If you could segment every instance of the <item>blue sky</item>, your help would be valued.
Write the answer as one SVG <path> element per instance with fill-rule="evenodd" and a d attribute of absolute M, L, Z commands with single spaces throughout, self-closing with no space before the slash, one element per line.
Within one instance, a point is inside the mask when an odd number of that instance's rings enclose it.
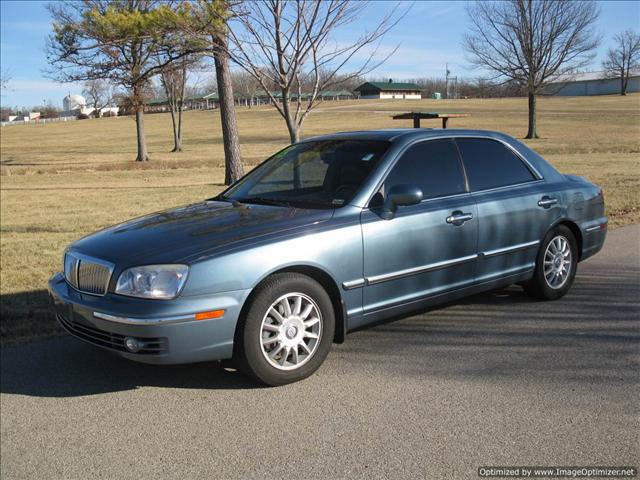
<path fill-rule="evenodd" d="M 460 44 L 468 24 L 464 1 L 417 1 L 411 7 L 409 14 L 385 38 L 379 52 L 389 51 L 399 44 L 396 54 L 377 70 L 372 75 L 399 80 L 414 77 L 443 76 L 446 62 L 453 75 L 461 77 L 478 77 L 481 72 L 470 69 Z M 0 0 L 0 60 L 2 71 L 9 71 L 12 77 L 9 90 L 4 92 L 1 99 L 2 105 L 19 107 L 36 105 L 51 101 L 59 107 L 66 92 L 79 93 L 83 88 L 79 85 L 60 85 L 44 77 L 42 70 L 47 66 L 44 51 L 45 39 L 50 31 L 49 17 L 45 6 L 48 2 Z M 601 1 L 601 13 L 597 28 L 604 37 L 592 69 L 597 70 L 614 34 L 627 28 L 640 29 L 640 1 Z M 336 42 L 345 41 L 361 32 L 387 12 L 393 6 L 392 2 L 374 1 L 360 19 L 336 35 Z"/>

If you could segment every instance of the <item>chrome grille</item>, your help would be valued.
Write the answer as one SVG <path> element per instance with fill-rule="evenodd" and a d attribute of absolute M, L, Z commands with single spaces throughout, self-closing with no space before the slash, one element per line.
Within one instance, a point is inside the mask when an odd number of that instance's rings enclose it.
<path fill-rule="evenodd" d="M 111 275 L 113 269 L 111 265 L 100 260 L 90 258 L 74 252 L 68 252 L 65 256 L 64 266 L 65 270 L 65 277 L 72 286 L 80 291 L 91 294 L 98 295 L 102 295 L 106 294 Z"/>
<path fill-rule="evenodd" d="M 85 292 L 101 295 L 105 294 L 110 274 L 109 268 L 103 265 L 80 260 L 78 267 L 78 289 Z"/>

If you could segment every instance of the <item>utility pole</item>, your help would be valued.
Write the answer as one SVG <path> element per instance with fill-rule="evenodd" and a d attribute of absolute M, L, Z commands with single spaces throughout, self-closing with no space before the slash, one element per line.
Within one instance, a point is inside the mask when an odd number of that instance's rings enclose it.
<path fill-rule="evenodd" d="M 450 72 L 448 68 L 448 63 L 446 63 L 445 66 L 445 99 L 448 99 L 449 97 L 449 93 L 448 84 L 449 76 Z"/>
<path fill-rule="evenodd" d="M 445 99 L 450 99 L 449 82 L 451 80 L 453 84 L 453 93 L 452 97 L 457 99 L 457 83 L 458 79 L 457 76 L 451 76 L 451 72 L 448 68 L 448 62 L 445 65 Z"/>

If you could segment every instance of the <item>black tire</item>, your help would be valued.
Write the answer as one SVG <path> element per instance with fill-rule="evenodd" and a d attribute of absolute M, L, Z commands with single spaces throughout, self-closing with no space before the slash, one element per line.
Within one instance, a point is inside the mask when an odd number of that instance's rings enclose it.
<path fill-rule="evenodd" d="M 559 225 L 548 231 L 542 242 L 536 260 L 536 265 L 533 278 L 528 282 L 522 285 L 526 294 L 533 298 L 543 300 L 554 300 L 563 297 L 570 289 L 574 281 L 577 270 L 578 250 L 576 239 L 572 231 L 567 227 L 563 225 Z M 545 275 L 545 257 L 552 241 L 559 238 L 566 240 L 570 253 L 569 273 L 562 283 L 552 286 Z"/>
<path fill-rule="evenodd" d="M 335 329 L 335 314 L 331 299 L 323 287 L 310 277 L 295 273 L 274 274 L 265 280 L 252 294 L 244 311 L 244 317 L 239 320 L 234 342 L 234 362 L 243 373 L 267 385 L 277 386 L 299 381 L 313 374 L 324 361 L 331 347 Z M 311 306 L 313 316 L 309 319 L 320 318 L 315 327 L 296 326 L 287 322 L 277 322 L 273 316 L 267 317 L 267 313 L 276 301 L 288 295 L 293 295 L 282 300 L 288 302 L 295 310 L 295 297 L 300 296 L 305 307 Z M 294 342 L 303 340 L 312 353 L 307 355 L 302 345 L 294 347 L 284 346 L 274 358 L 269 355 L 285 342 Z M 263 330 L 263 320 L 270 326 L 280 328 L 280 332 L 271 334 Z M 263 340 L 277 337 L 282 338 L 283 342 L 277 341 L 263 348 Z M 310 329 L 316 329 L 319 339 L 305 339 L 307 333 L 314 334 Z M 288 317 L 293 322 L 304 322 L 301 315 L 296 315 Z M 287 337 L 291 331 L 297 332 L 293 338 Z M 287 356 L 282 360 L 285 350 Z M 301 364 L 295 367 L 297 360 Z M 277 308 L 282 306 L 279 302 Z M 319 315 L 315 316 L 316 310 Z"/>

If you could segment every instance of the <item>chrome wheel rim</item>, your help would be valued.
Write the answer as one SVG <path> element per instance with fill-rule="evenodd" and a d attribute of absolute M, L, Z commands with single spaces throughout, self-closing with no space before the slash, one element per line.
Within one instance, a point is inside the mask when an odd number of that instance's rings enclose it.
<path fill-rule="evenodd" d="M 322 333 L 322 318 L 319 307 L 313 299 L 301 293 L 290 293 L 282 296 L 272 303 L 263 318 L 260 331 L 261 352 L 270 365 L 280 370 L 294 370 L 301 367 L 313 357 L 319 345 Z"/>
<path fill-rule="evenodd" d="M 548 286 L 553 289 L 558 289 L 563 287 L 566 283 L 571 273 L 572 259 L 572 254 L 570 245 L 567 239 L 562 236 L 555 236 L 549 243 L 546 248 L 544 258 L 544 274 L 545 280 Z"/>

